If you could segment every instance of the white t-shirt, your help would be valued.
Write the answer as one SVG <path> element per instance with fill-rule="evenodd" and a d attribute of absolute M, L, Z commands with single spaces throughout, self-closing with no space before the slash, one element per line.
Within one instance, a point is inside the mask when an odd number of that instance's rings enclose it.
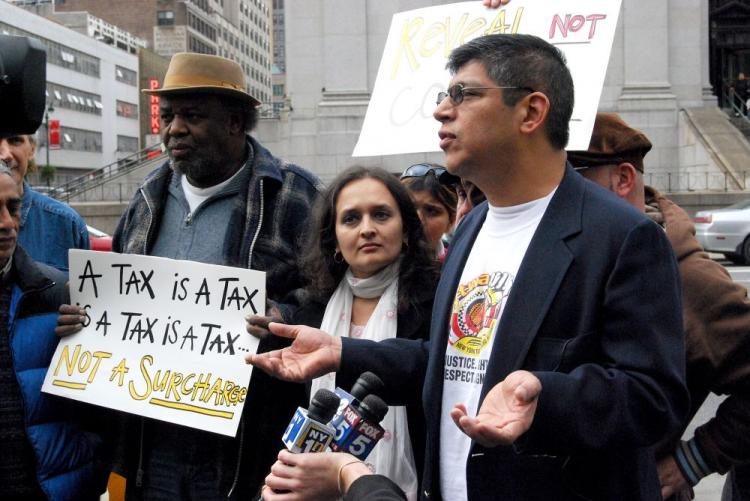
<path fill-rule="evenodd" d="M 236 173 L 226 180 L 216 185 L 203 188 L 197 187 L 191 184 L 190 183 L 185 175 L 181 175 L 181 186 L 190 209 L 190 213 L 194 212 L 202 203 L 212 196 L 220 191 L 232 181 L 243 169 L 239 168 Z"/>
<path fill-rule="evenodd" d="M 456 403 L 464 403 L 469 415 L 476 416 L 479 399 L 497 328 L 513 283 L 534 233 L 555 191 L 540 199 L 512 207 L 490 207 L 483 225 L 478 234 L 463 270 L 453 303 L 449 324 L 449 336 L 445 359 L 440 434 L 440 471 L 442 499 L 456 501 L 467 499 L 466 466 L 471 440 L 453 422 L 450 413 Z"/>

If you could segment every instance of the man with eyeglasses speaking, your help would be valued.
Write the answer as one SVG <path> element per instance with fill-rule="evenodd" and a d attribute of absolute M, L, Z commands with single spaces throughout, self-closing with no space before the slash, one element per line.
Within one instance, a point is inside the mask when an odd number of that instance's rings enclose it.
<path fill-rule="evenodd" d="M 678 428 L 687 410 L 678 273 L 674 257 L 662 230 L 644 215 L 583 178 L 567 164 L 565 149 L 573 106 L 573 83 L 562 53 L 544 40 L 528 35 L 486 35 L 453 50 L 447 66 L 453 76 L 447 91 L 439 95 L 434 117 L 441 123 L 439 138 L 447 171 L 475 184 L 488 198 L 467 216 L 454 237 L 435 298 L 430 340 L 424 343 L 394 339 L 378 343 L 331 337 L 310 327 L 270 325 L 275 334 L 297 338 L 290 349 L 248 357 L 249 362 L 284 379 L 304 379 L 334 370 L 353 376 L 366 369 L 377 373 L 386 384 L 389 403 L 399 405 L 422 393 L 427 425 L 427 449 L 422 495 L 423 499 L 464 500 L 653 500 L 661 498 L 652 447 L 659 438 Z"/>

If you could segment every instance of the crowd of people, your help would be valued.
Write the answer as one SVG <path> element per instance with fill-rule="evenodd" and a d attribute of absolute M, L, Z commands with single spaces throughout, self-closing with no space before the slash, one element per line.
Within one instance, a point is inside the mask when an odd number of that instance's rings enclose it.
<path fill-rule="evenodd" d="M 598 113 L 588 151 L 565 151 L 575 89 L 564 57 L 558 49 L 533 35 L 483 35 L 453 50 L 446 65 L 452 76 L 434 111 L 445 161 L 394 168 L 401 176 L 376 168 L 351 166 L 325 186 L 311 172 L 273 156 L 251 133 L 258 119 L 257 100 L 247 92 L 241 66 L 222 57 L 188 53 L 173 55 L 161 88 L 143 91 L 159 96 L 162 139 L 170 160 L 148 175 L 118 224 L 112 250 L 266 271 L 268 304 L 266 314 L 247 317 L 247 333 L 260 339 L 258 351 L 245 359 L 254 366 L 238 434 L 233 437 L 92 406 L 40 392 L 58 338 L 80 331 L 85 312 L 70 302 L 65 286 L 68 248 L 89 248 L 85 224 L 70 208 L 33 191 L 24 178 L 33 161 L 35 138 L 23 135 L 0 140 L 0 320 L 0 499 L 97 500 L 111 470 L 126 478 L 126 500 L 261 499 L 272 501 L 343 499 L 352 500 L 629 500 L 692 499 L 692 487 L 708 474 L 730 472 L 724 499 L 750 500 L 750 301 L 745 290 L 699 247 L 688 215 L 662 194 L 644 185 L 643 174 L 651 141 L 613 113 Z M 366 370 L 381 377 L 389 409 L 382 425 L 388 432 L 365 462 L 343 453 L 293 454 L 279 448 L 289 418 L 319 388 L 348 387 Z M 728 395 L 714 417 L 683 441 L 686 425 L 710 393 Z"/>

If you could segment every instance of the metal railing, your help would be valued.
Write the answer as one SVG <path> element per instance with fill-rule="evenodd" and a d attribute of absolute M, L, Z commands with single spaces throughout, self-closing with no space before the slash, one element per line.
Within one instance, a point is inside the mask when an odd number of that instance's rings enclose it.
<path fill-rule="evenodd" d="M 665 193 L 688 192 L 725 192 L 750 191 L 750 170 L 737 173 L 736 178 L 727 173 L 717 172 L 648 172 L 643 175 L 645 184 Z M 735 178 L 740 186 L 739 191 L 736 187 Z"/>
<path fill-rule="evenodd" d="M 77 193 L 75 196 L 71 195 L 71 198 L 75 197 L 75 202 L 128 202 L 138 190 L 142 183 L 136 182 L 108 182 Z"/>
<path fill-rule="evenodd" d="M 722 108 L 730 112 L 736 117 L 739 117 L 750 125 L 750 119 L 747 114 L 748 112 L 745 99 L 744 99 L 736 93 L 733 86 L 727 81 L 722 81 Z"/>
<path fill-rule="evenodd" d="M 123 176 L 149 163 L 163 160 L 166 156 L 158 145 L 147 148 L 80 176 L 49 190 L 48 195 L 59 200 L 68 202 L 74 197 L 79 199 L 86 198 L 86 193 L 99 187 L 102 194 L 109 189 L 104 187 L 105 183 L 113 186 L 112 196 L 117 195 L 117 199 L 123 201 L 122 187 L 116 188 L 118 184 L 123 185 L 134 184 L 138 183 L 111 183 L 112 180 Z M 131 198 L 127 196 L 125 200 Z"/>

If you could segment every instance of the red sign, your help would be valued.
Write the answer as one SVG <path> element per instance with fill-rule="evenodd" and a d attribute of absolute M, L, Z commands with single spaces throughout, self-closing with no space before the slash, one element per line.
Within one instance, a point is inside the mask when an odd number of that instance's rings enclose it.
<path fill-rule="evenodd" d="M 60 140 L 60 121 L 56 119 L 54 120 L 49 120 L 49 133 L 48 142 L 50 150 L 55 149 L 61 149 Z"/>
<path fill-rule="evenodd" d="M 149 96 L 150 124 L 150 134 L 159 134 L 161 129 L 160 124 L 160 116 L 159 97 L 155 95 Z M 149 80 L 149 87 L 151 90 L 159 88 L 159 81 L 153 78 Z"/>

